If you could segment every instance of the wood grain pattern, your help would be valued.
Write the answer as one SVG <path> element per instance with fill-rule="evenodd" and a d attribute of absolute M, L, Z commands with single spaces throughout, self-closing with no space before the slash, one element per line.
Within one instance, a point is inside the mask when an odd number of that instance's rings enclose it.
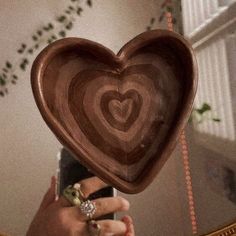
<path fill-rule="evenodd" d="M 141 34 L 125 45 L 117 55 L 103 46 L 94 42 L 85 39 L 71 38 L 60 40 L 52 44 L 42 51 L 35 61 L 32 70 L 32 87 L 36 102 L 44 119 L 62 144 L 75 154 L 82 163 L 103 179 L 122 191 L 131 193 L 140 192 L 152 181 L 170 155 L 176 143 L 178 136 L 186 123 L 190 113 L 196 89 L 197 80 L 196 71 L 196 64 L 191 47 L 180 35 L 163 30 L 156 30 Z"/>

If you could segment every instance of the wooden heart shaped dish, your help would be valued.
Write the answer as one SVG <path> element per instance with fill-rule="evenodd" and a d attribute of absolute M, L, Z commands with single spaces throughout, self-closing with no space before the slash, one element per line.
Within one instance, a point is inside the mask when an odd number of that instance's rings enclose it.
<path fill-rule="evenodd" d="M 102 45 L 85 39 L 77 38 L 67 38 L 56 41 L 45 48 L 37 57 L 32 67 L 31 78 L 33 93 L 38 107 L 45 121 L 62 144 L 73 153 L 78 160 L 95 174 L 121 191 L 128 193 L 137 193 L 145 189 L 159 172 L 175 147 L 177 140 L 190 115 L 197 86 L 197 70 L 195 58 L 190 44 L 178 34 L 165 30 L 154 30 L 140 34 L 123 46 L 117 55 Z"/>

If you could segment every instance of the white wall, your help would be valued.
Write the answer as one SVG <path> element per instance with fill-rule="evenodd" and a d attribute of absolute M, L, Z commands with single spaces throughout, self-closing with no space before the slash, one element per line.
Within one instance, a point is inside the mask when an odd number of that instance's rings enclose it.
<path fill-rule="evenodd" d="M 49 184 L 50 176 L 54 174 L 56 166 L 56 154 L 60 147 L 59 143 L 43 121 L 38 111 L 33 98 L 30 85 L 29 69 L 26 73 L 22 74 L 16 86 L 10 86 L 8 96 L 0 99 L 0 175 L 1 179 L 0 198 L 0 230 L 10 234 L 20 236 L 24 235 L 26 229 L 36 210 L 41 199 Z M 82 17 L 78 19 L 77 23 L 70 35 L 82 37 L 97 41 L 112 49 L 116 52 L 128 40 L 145 30 L 152 16 L 158 15 L 157 1 L 137 0 L 96 0 L 92 9 L 85 7 Z M 31 35 L 39 26 L 50 21 L 57 15 L 68 1 L 48 0 L 35 1 L 27 0 L 22 1 L 12 0 L 0 0 L 0 67 L 4 65 L 6 58 L 14 62 L 17 48 L 24 41 L 28 42 Z M 134 215 L 139 235 L 148 236 L 156 236 L 166 225 L 167 236 L 177 230 L 173 225 L 174 223 L 181 232 L 181 225 L 177 220 L 176 209 L 181 207 L 176 205 L 171 211 L 172 219 L 162 214 L 162 210 L 167 207 L 167 200 L 171 201 L 177 190 L 175 180 L 165 179 L 165 171 L 174 171 L 175 159 L 172 159 L 155 183 L 143 193 L 137 196 L 128 196 L 132 203 L 131 211 Z M 168 220 L 172 222 L 172 227 L 165 224 Z M 148 206 L 147 208 L 139 207 L 145 202 Z M 164 192 L 157 191 L 162 187 Z M 168 189 L 164 186 L 168 181 Z M 162 179 L 162 185 L 158 184 Z"/>

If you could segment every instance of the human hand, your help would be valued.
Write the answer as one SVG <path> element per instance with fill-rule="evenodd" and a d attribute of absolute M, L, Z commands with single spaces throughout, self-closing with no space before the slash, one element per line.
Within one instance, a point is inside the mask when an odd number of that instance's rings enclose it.
<path fill-rule="evenodd" d="M 45 195 L 39 208 L 27 232 L 27 236 L 94 236 L 89 234 L 88 228 L 87 217 L 81 212 L 79 207 L 70 205 L 72 204 L 62 195 L 58 200 L 55 200 L 56 194 L 55 196 L 56 181 L 55 177 L 52 177 L 50 188 Z M 135 236 L 131 217 L 125 215 L 121 221 L 117 220 L 100 220 L 96 221 L 101 228 L 99 236 Z M 94 219 L 107 214 L 122 211 L 128 211 L 129 207 L 129 202 L 121 197 L 111 197 L 109 198 L 100 198 L 92 201 L 96 206 L 96 211 L 93 217 Z M 103 181 L 96 177 L 93 177 L 80 182 L 81 189 L 86 199 L 91 194 L 107 186 Z"/>

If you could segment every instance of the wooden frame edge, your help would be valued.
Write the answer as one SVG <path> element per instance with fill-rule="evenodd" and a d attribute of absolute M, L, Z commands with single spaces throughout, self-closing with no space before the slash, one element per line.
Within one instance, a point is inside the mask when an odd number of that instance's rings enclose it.
<path fill-rule="evenodd" d="M 208 234 L 202 235 L 205 236 L 236 236 L 236 220 L 235 222 L 227 226 L 225 226 L 222 228 L 216 231 L 212 232 Z"/>

